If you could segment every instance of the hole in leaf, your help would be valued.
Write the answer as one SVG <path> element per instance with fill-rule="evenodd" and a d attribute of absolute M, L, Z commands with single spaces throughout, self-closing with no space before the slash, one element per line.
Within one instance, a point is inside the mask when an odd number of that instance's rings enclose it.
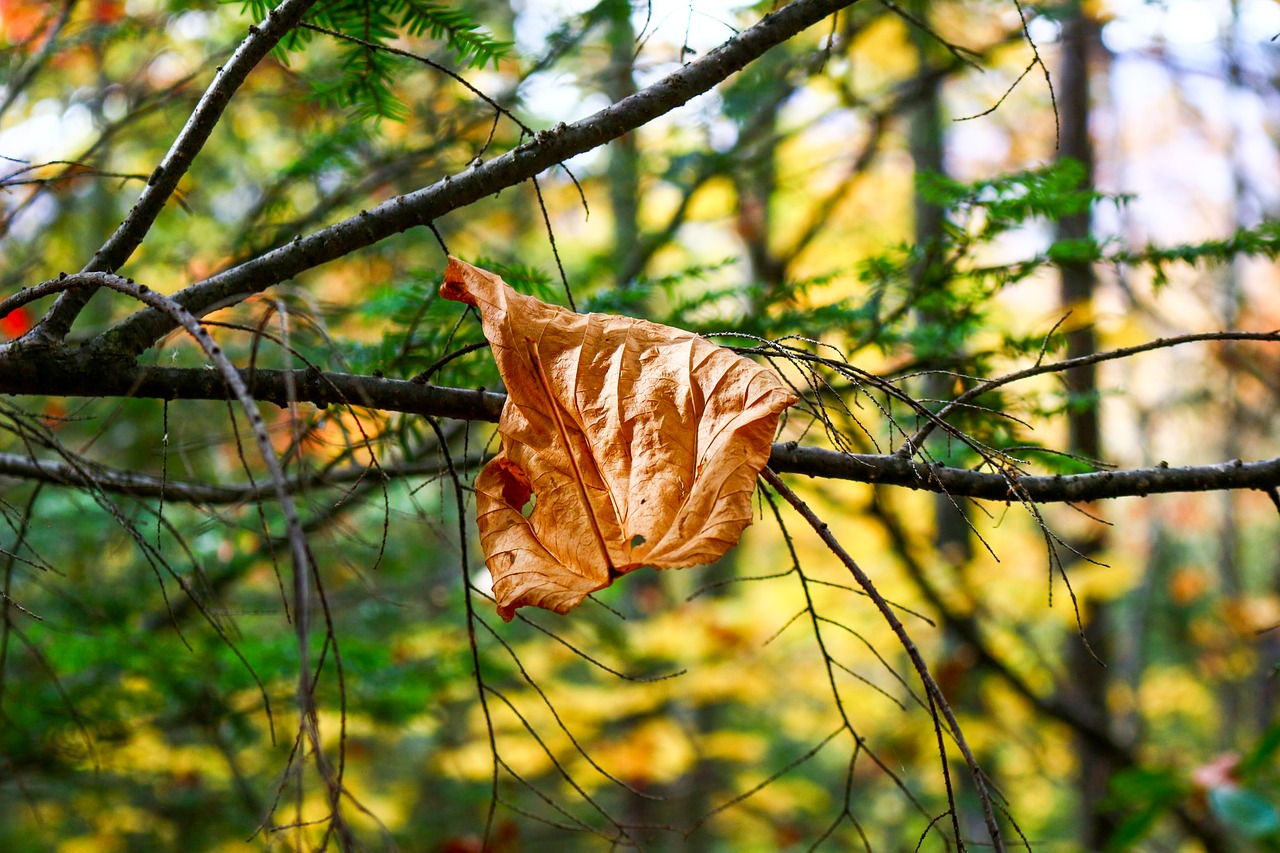
<path fill-rule="evenodd" d="M 522 516 L 527 519 L 529 518 L 537 502 L 536 499 L 536 495 L 531 493 L 529 498 L 521 509 Z"/>
<path fill-rule="evenodd" d="M 646 540 L 644 536 L 638 534 L 633 536 L 630 542 L 630 546 L 633 548 L 638 547 L 646 542 Z"/>

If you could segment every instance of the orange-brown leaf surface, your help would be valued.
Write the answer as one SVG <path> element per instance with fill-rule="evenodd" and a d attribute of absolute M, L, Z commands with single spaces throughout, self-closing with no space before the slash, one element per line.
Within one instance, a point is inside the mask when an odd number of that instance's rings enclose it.
<path fill-rule="evenodd" d="M 599 314 L 582 315 L 520 294 L 493 274 L 450 257 L 440 295 L 475 306 L 509 395 L 498 426 L 502 447 L 475 480 L 479 532 L 500 614 L 509 621 L 517 608 L 529 604 L 564 613 L 620 575 L 641 567 L 680 568 L 712 562 L 734 545 L 752 518 L 751 498 L 757 476 L 766 463 L 781 412 L 798 400 L 774 372 L 692 333 L 638 319 Z"/>

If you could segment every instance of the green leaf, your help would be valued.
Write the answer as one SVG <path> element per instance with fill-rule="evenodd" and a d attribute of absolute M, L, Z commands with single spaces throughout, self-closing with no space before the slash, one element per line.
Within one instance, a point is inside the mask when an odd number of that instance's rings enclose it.
<path fill-rule="evenodd" d="M 482 67 L 490 63 L 497 67 L 499 59 L 505 56 L 513 43 L 495 39 L 477 24 L 464 9 L 433 2 L 414 2 L 410 0 L 404 3 L 401 25 L 412 35 L 419 36 L 429 33 L 432 38 L 444 40 L 459 62 L 470 67 Z"/>
<path fill-rule="evenodd" d="M 1116 774 L 1112 779 L 1105 806 L 1127 812 L 1107 846 L 1109 852 L 1131 849 L 1148 834 L 1162 815 L 1185 795 L 1185 785 L 1179 776 L 1169 770 L 1134 768 Z"/>

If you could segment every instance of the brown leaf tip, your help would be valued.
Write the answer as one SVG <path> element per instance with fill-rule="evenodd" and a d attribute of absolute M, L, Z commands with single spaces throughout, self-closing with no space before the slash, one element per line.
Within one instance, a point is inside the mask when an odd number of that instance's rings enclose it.
<path fill-rule="evenodd" d="M 483 271 L 450 255 L 444 276 L 444 280 L 439 292 L 441 297 L 475 306 L 479 303 L 467 286 L 467 278 Z"/>

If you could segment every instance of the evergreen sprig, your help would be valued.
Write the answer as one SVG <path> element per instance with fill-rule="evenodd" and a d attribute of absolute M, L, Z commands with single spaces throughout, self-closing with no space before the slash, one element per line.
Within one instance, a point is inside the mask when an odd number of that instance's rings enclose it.
<path fill-rule="evenodd" d="M 492 63 L 495 69 L 513 43 L 497 39 L 476 22 L 466 10 L 449 4 L 424 0 L 329 0 L 317 4 L 303 22 L 350 38 L 338 43 L 342 55 L 336 79 L 310 81 L 316 97 L 323 103 L 351 109 L 355 118 L 383 118 L 402 121 L 409 113 L 395 86 L 404 58 L 383 48 L 398 37 L 429 38 L 443 42 L 460 66 L 477 69 Z M 287 61 L 288 54 L 302 50 L 311 40 L 315 32 L 301 27 L 280 44 L 280 60 Z M 242 10 L 260 21 L 270 9 L 266 0 L 242 0 Z"/>
<path fill-rule="evenodd" d="M 1171 265 L 1179 264 L 1189 265 L 1226 263 L 1237 257 L 1264 257 L 1272 261 L 1280 256 L 1280 221 L 1267 221 L 1253 227 L 1240 228 L 1226 238 L 1168 246 L 1149 245 L 1134 249 L 1118 249 L 1109 241 L 1099 241 L 1091 238 L 1056 241 L 1035 256 L 1009 264 L 975 268 L 970 273 L 977 277 L 987 277 L 1003 286 L 1023 280 L 1043 268 L 1070 263 L 1100 263 L 1150 269 L 1156 288 L 1167 284 Z"/>
<path fill-rule="evenodd" d="M 1127 203 L 1132 197 L 1124 194 L 1108 194 L 1082 188 L 1086 178 L 1084 167 L 1067 159 L 1042 168 L 1014 173 L 989 180 L 967 183 L 928 173 L 917 178 L 922 196 L 948 211 L 948 249 L 989 244 L 993 239 L 1037 219 L 1052 221 L 1087 211 L 1097 202 Z M 1165 247 L 1152 245 L 1131 249 L 1118 248 L 1114 241 L 1091 238 L 1057 240 L 1032 257 L 1007 264 L 972 267 L 962 272 L 971 278 L 991 280 L 998 288 L 1023 280 L 1043 268 L 1074 264 L 1102 263 L 1151 269 L 1156 286 L 1166 285 L 1171 264 L 1224 263 L 1241 256 L 1264 257 L 1273 260 L 1280 256 L 1280 222 L 1268 221 L 1250 228 L 1240 228 L 1225 238 Z"/>
<path fill-rule="evenodd" d="M 385 4 L 393 9 L 401 8 L 400 26 L 411 35 L 417 37 L 429 34 L 431 38 L 444 41 L 460 63 L 472 68 L 480 68 L 491 63 L 496 68 L 500 59 L 506 55 L 513 42 L 497 40 L 474 21 L 468 12 L 440 3 L 411 0 L 401 0 Z"/>

